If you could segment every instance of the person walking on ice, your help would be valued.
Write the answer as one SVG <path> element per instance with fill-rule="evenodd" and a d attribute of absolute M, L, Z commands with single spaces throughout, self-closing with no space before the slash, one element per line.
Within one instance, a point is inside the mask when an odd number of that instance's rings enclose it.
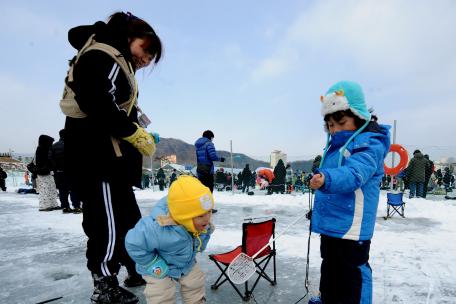
<path fill-rule="evenodd" d="M 358 303 L 367 304 L 372 303 L 372 271 L 368 262 L 371 242 L 374 230 L 380 190 L 379 186 L 384 173 L 383 164 L 390 145 L 389 127 L 377 124 L 377 117 L 373 116 L 367 108 L 361 86 L 355 82 L 341 81 L 332 86 L 321 99 L 322 105 L 321 112 L 323 116 L 327 135 L 327 143 L 319 167 L 310 181 L 310 187 L 316 190 L 314 206 L 311 221 L 311 230 L 321 235 L 321 244 L 320 248 L 322 261 L 321 267 L 320 290 L 322 303 L 327 304 L 339 303 L 350 304 Z"/>
<path fill-rule="evenodd" d="M 0 189 L 5 192 L 7 188 L 6 189 L 6 185 L 5 182 L 7 178 L 7 173 L 2 169 L 4 168 L 0 167 Z"/>
<path fill-rule="evenodd" d="M 216 161 L 225 162 L 225 157 L 219 157 L 213 144 L 214 134 L 211 130 L 205 130 L 202 135 L 195 143 L 197 164 L 197 175 L 199 180 L 213 192 L 214 182 L 214 166 L 213 162 Z"/>
<path fill-rule="evenodd" d="M 147 284 L 144 293 L 149 304 L 176 304 L 176 282 L 179 282 L 183 303 L 188 304 L 196 304 L 205 303 L 205 276 L 196 261 L 196 254 L 205 250 L 207 244 L 214 229 L 211 223 L 211 217 L 214 201 L 210 189 L 202 184 L 198 179 L 190 176 L 180 176 L 171 185 L 168 195 L 157 202 L 150 215 L 141 219 L 127 234 L 125 242 L 128 253 L 136 263 L 136 270 L 145 277 Z"/>

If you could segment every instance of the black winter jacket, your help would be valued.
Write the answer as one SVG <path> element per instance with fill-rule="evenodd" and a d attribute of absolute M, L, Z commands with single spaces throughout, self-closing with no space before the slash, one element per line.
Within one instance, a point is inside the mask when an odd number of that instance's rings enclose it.
<path fill-rule="evenodd" d="M 430 165 L 429 166 L 428 160 L 424 158 L 423 154 L 419 153 L 415 153 L 407 168 L 407 177 L 409 182 L 413 183 L 420 182 L 424 182 L 425 180 L 425 175 L 426 171 Z"/>
<path fill-rule="evenodd" d="M 77 188 L 84 187 L 84 182 L 97 181 L 108 181 L 116 180 L 140 187 L 141 182 L 142 156 L 132 145 L 121 138 L 133 135 L 137 127 L 132 123 L 137 121 L 137 110 L 135 106 L 129 115 L 117 106 L 129 100 L 131 89 L 127 77 L 116 62 L 106 53 L 96 50 L 92 50 L 82 55 L 73 70 L 74 81 L 68 84 L 75 93 L 75 98 L 80 108 L 88 117 L 79 119 L 67 117 L 65 125 L 65 172 L 69 177 L 73 187 Z M 91 34 L 95 33 L 95 40 L 110 45 L 120 51 L 126 60 L 133 65 L 127 37 L 119 37 L 120 29 L 111 28 L 102 22 L 98 22 L 91 26 L 82 26 L 74 28 L 69 31 L 69 42 L 78 50 L 83 46 Z M 111 137 L 120 140 L 121 157 L 116 156 Z"/>
<path fill-rule="evenodd" d="M 37 174 L 40 175 L 49 175 L 53 168 L 52 163 L 49 157 L 49 155 L 50 149 L 54 140 L 53 138 L 47 135 L 40 135 L 35 155 L 35 161 L 37 169 Z"/>
<path fill-rule="evenodd" d="M 274 175 L 275 177 L 273 181 L 272 180 L 272 185 L 283 185 L 285 184 L 286 174 L 286 169 L 283 160 L 280 159 L 274 169 Z"/>
<path fill-rule="evenodd" d="M 252 175 L 252 174 L 248 165 L 243 169 L 242 174 L 242 178 L 243 184 L 250 184 L 251 179 Z"/>
<path fill-rule="evenodd" d="M 50 149 L 50 153 L 49 155 L 52 162 L 54 172 L 63 172 L 64 168 L 64 140 L 61 138 L 60 140 L 53 144 L 51 148 Z"/>
<path fill-rule="evenodd" d="M 7 174 L 1 167 L 0 170 L 0 179 L 4 180 L 5 179 L 7 178 Z"/>

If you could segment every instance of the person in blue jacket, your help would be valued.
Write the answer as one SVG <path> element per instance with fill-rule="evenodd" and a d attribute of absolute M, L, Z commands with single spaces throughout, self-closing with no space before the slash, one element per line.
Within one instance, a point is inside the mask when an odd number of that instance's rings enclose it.
<path fill-rule="evenodd" d="M 218 156 L 214 145 L 212 141 L 214 137 L 214 133 L 209 130 L 203 131 L 202 137 L 198 139 L 195 143 L 197 163 L 197 175 L 199 180 L 213 192 L 214 182 L 214 166 L 213 162 L 216 161 L 224 162 L 225 158 Z"/>
<path fill-rule="evenodd" d="M 311 222 L 311 230 L 321 235 L 321 244 L 320 248 L 322 260 L 321 268 L 320 289 L 322 304 L 336 303 L 372 303 L 372 271 L 368 263 L 371 240 L 374 230 L 380 190 L 379 186 L 384 173 L 383 164 L 390 145 L 389 126 L 379 125 L 376 116 L 372 115 L 366 106 L 363 92 L 360 85 L 354 82 L 342 81 L 332 86 L 321 99 L 327 139 L 327 143 L 319 167 L 310 181 L 311 188 L 316 189 L 314 205 Z"/>
<path fill-rule="evenodd" d="M 127 234 L 125 241 L 125 246 L 130 256 L 136 263 L 136 269 L 138 273 L 142 274 L 147 282 L 144 292 L 148 303 L 172 304 L 176 303 L 176 282 L 179 282 L 182 299 L 185 304 L 205 303 L 205 275 L 200 269 L 196 261 L 196 254 L 205 250 L 214 227 L 211 223 L 211 212 L 214 206 L 214 201 L 211 191 L 196 178 L 184 175 L 177 178 L 170 187 L 168 195 L 159 200 L 152 210 L 150 215 L 141 219 Z"/>

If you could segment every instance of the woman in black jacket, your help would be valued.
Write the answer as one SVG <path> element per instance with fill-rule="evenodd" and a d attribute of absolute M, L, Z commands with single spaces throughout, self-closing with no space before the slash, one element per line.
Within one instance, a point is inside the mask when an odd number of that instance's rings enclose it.
<path fill-rule="evenodd" d="M 59 205 L 57 201 L 57 191 L 54 179 L 51 174 L 52 168 L 52 163 L 49 157 L 49 152 L 51 147 L 54 140 L 53 138 L 47 135 L 39 135 L 38 146 L 36 150 L 35 157 L 37 180 L 37 189 L 39 193 L 39 211 L 50 211 L 60 209 Z"/>
<path fill-rule="evenodd" d="M 138 303 L 138 297 L 118 285 L 117 276 L 121 265 L 125 265 L 130 276 L 123 282 L 128 288 L 146 283 L 135 271 L 135 265 L 125 250 L 124 239 L 128 230 L 134 227 L 141 216 L 132 187 L 141 187 L 142 161 L 143 156 L 150 156 L 154 153 L 158 135 L 151 136 L 145 129 L 146 125 L 139 126 L 138 120 L 137 91 L 136 81 L 134 75 L 136 71 L 160 60 L 162 51 L 161 41 L 148 23 L 130 13 L 119 12 L 112 15 L 106 24 L 100 21 L 91 26 L 81 26 L 71 29 L 68 35 L 70 44 L 78 50 L 78 54 L 70 63 L 70 68 L 66 82 L 65 95 L 61 102 L 62 109 L 67 116 L 65 126 L 66 135 L 65 148 L 65 171 L 69 175 L 71 186 L 83 203 L 83 229 L 88 237 L 87 248 L 87 267 L 91 271 L 95 287 L 91 300 L 95 303 Z M 74 93 L 74 100 L 70 107 L 65 107 L 65 102 L 71 101 Z"/>

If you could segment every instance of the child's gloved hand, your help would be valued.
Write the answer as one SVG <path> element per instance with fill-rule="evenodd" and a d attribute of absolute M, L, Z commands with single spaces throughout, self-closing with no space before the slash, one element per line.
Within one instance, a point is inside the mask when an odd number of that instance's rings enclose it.
<path fill-rule="evenodd" d="M 153 136 L 149 134 L 146 130 L 135 123 L 136 127 L 137 125 L 137 130 L 131 135 L 127 137 L 123 138 L 125 140 L 132 144 L 139 152 L 145 156 L 150 156 L 154 154 L 155 150 L 155 140 Z"/>
<path fill-rule="evenodd" d="M 157 255 L 150 263 L 144 266 L 142 265 L 136 264 L 137 270 L 140 273 L 153 277 L 153 278 L 162 279 L 167 276 L 169 268 L 164 259 Z"/>
<path fill-rule="evenodd" d="M 155 144 L 158 144 L 160 141 L 160 137 L 158 133 L 154 132 L 150 133 L 149 133 L 154 139 Z"/>
<path fill-rule="evenodd" d="M 314 175 L 310 181 L 310 187 L 313 189 L 319 189 L 325 182 L 325 177 L 322 173 L 318 173 Z"/>

